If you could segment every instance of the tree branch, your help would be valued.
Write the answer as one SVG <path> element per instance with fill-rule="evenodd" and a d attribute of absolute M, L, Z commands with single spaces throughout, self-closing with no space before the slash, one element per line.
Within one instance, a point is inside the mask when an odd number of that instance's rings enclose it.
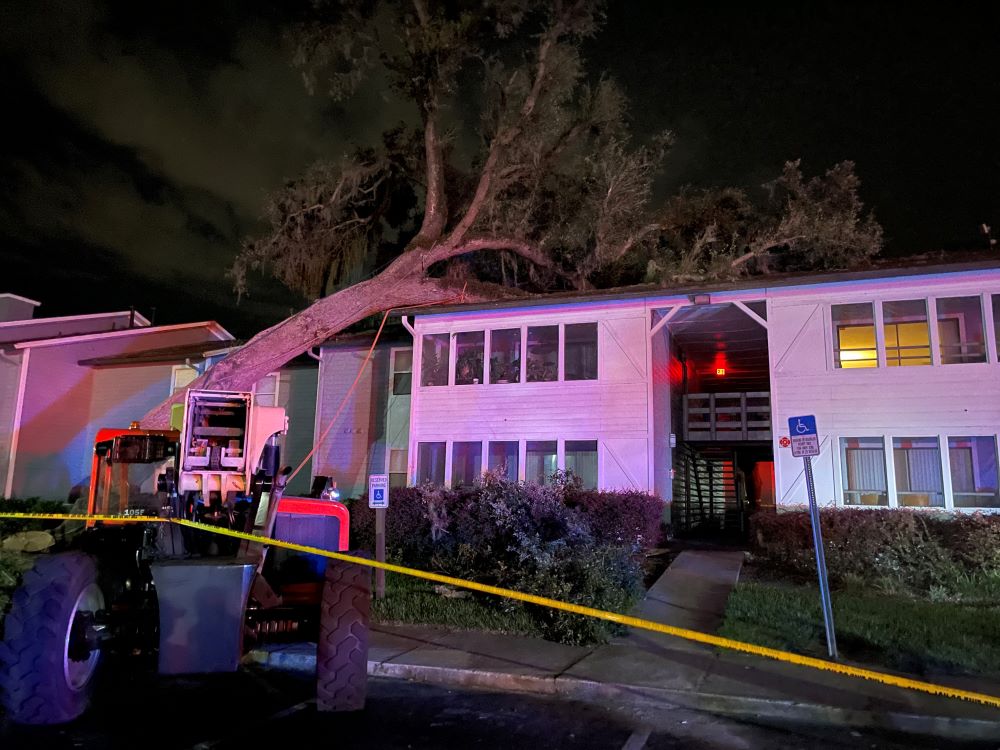
<path fill-rule="evenodd" d="M 538 266 L 549 269 L 557 270 L 555 265 L 551 258 L 535 244 L 528 241 L 514 238 L 481 236 L 468 238 L 459 245 L 442 244 L 432 248 L 425 258 L 428 265 L 462 255 L 466 253 L 482 250 L 504 250 L 512 252 L 532 262 Z"/>

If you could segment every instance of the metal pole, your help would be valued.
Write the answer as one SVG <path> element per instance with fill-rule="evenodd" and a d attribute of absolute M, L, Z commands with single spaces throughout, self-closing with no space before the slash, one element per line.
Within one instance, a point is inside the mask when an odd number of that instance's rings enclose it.
<path fill-rule="evenodd" d="M 375 510 L 376 518 L 376 561 L 385 563 L 385 509 L 379 508 Z M 380 568 L 375 571 L 376 583 L 376 598 L 380 600 L 385 598 L 385 571 Z"/>
<path fill-rule="evenodd" d="M 810 456 L 803 457 L 809 504 L 810 515 L 816 559 L 823 614 L 829 656 L 833 659 L 838 659 L 836 640 L 833 616 L 821 529 L 819 512 L 816 500 L 813 474 Z"/>

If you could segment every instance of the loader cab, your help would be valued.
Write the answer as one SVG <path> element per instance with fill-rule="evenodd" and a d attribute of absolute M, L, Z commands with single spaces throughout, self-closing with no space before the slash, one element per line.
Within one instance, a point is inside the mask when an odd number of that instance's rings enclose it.
<path fill-rule="evenodd" d="M 160 493 L 169 492 L 172 483 L 176 481 L 180 434 L 174 430 L 165 431 L 134 429 L 102 429 L 96 434 L 87 510 L 88 514 L 119 515 L 133 512 L 139 515 L 154 515 L 159 512 L 162 502 Z"/>

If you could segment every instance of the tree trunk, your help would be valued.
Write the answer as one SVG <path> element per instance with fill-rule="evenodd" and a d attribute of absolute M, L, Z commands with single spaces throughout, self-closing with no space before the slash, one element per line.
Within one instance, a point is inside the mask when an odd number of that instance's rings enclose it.
<path fill-rule="evenodd" d="M 408 262 L 400 264 L 401 257 L 379 276 L 359 283 L 319 300 L 309 307 L 255 336 L 246 344 L 227 356 L 190 384 L 189 388 L 230 391 L 249 391 L 262 378 L 347 327 L 371 315 L 391 309 L 454 301 L 462 298 L 471 301 L 476 297 L 462 296 L 462 290 L 447 286 L 442 280 L 423 277 L 418 258 L 406 258 Z M 143 427 L 149 429 L 168 429 L 172 404 L 184 402 L 184 391 L 180 391 L 145 415 L 141 421 Z"/>

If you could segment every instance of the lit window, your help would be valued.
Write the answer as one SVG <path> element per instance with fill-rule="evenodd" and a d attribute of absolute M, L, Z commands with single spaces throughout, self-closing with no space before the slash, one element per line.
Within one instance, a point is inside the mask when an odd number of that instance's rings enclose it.
<path fill-rule="evenodd" d="M 836 368 L 865 368 L 878 367 L 873 307 L 872 303 L 856 303 L 831 306 L 834 347 L 834 363 Z"/>
<path fill-rule="evenodd" d="M 882 438 L 841 438 L 841 453 L 844 500 L 844 505 L 888 506 L 884 445 Z"/>
<path fill-rule="evenodd" d="M 412 349 L 394 351 L 393 356 L 393 360 L 392 395 L 408 395 L 411 393 L 412 371 Z"/>
<path fill-rule="evenodd" d="M 528 327 L 527 332 L 527 370 L 526 381 L 531 382 L 554 381 L 558 379 L 558 358 L 559 354 L 558 341 L 558 326 L 543 326 L 539 327 Z"/>
<path fill-rule="evenodd" d="M 941 469 L 940 449 L 937 437 L 926 437 L 922 438 L 893 438 L 893 453 L 897 500 L 900 506 L 913 507 L 944 507 L 944 493 Z"/>
<path fill-rule="evenodd" d="M 389 484 L 390 488 L 406 487 L 407 483 L 407 467 L 408 451 L 405 449 L 390 449 L 389 474 Z"/>
<path fill-rule="evenodd" d="M 516 329 L 491 330 L 490 339 L 490 383 L 520 383 L 521 357 L 521 329 Z"/>
<path fill-rule="evenodd" d="M 571 441 L 567 440 L 565 446 L 565 468 L 567 472 L 571 472 L 580 479 L 585 489 L 596 489 L 598 482 L 598 469 L 597 465 L 598 453 L 597 441 Z"/>
<path fill-rule="evenodd" d="M 582 324 L 566 324 L 565 329 L 565 380 L 587 380 L 598 379 L 598 332 L 596 323 L 584 323 Z"/>
<path fill-rule="evenodd" d="M 551 483 L 552 476 L 557 470 L 557 441 L 528 441 L 526 445 L 526 470 L 525 475 L 526 481 L 541 484 Z"/>
<path fill-rule="evenodd" d="M 887 366 L 931 365 L 931 352 L 925 300 L 906 300 L 900 301 L 884 302 L 882 306 Z"/>
<path fill-rule="evenodd" d="M 444 484 L 445 472 L 446 442 L 418 443 L 417 472 L 416 480 L 418 484 L 430 483 L 439 486 Z"/>
<path fill-rule="evenodd" d="M 455 385 L 461 385 L 478 384 L 483 382 L 485 342 L 483 330 L 475 332 L 465 332 L 456 334 L 456 362 Z"/>
<path fill-rule="evenodd" d="M 939 298 L 936 301 L 941 358 L 942 364 L 970 363 L 987 362 L 981 300 L 977 295 L 967 297 Z"/>
<path fill-rule="evenodd" d="M 489 443 L 488 468 L 490 472 L 498 473 L 510 481 L 518 481 L 518 441 L 497 441 Z"/>
<path fill-rule="evenodd" d="M 980 437 L 949 437 L 948 444 L 954 506 L 958 508 L 1000 508 L 1000 492 L 998 492 L 998 480 L 996 442 L 994 436 Z"/>
<path fill-rule="evenodd" d="M 421 386 L 444 386 L 448 384 L 449 361 L 449 334 L 426 334 L 422 336 Z"/>
<path fill-rule="evenodd" d="M 452 478 L 451 487 L 457 487 L 463 485 L 472 485 L 480 478 L 482 471 L 482 443 L 478 442 L 453 442 L 452 471 Z"/>

